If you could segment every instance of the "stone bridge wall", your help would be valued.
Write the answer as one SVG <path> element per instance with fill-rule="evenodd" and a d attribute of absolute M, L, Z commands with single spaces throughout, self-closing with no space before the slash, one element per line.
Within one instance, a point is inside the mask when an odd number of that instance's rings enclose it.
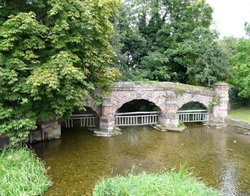
<path fill-rule="evenodd" d="M 176 128 L 178 125 L 178 118 L 177 111 L 185 104 L 191 102 L 198 102 L 206 106 L 210 113 L 209 120 L 217 123 L 224 122 L 227 116 L 228 104 L 228 94 L 229 86 L 225 83 L 219 83 L 214 86 L 214 88 L 208 88 L 177 83 L 165 82 L 150 82 L 146 83 L 134 82 L 118 82 L 113 85 L 110 96 L 104 99 L 102 106 L 95 106 L 90 98 L 87 102 L 87 105 L 97 112 L 100 117 L 100 129 L 97 133 L 98 135 L 107 136 L 111 136 L 114 128 L 114 116 L 117 110 L 123 105 L 133 100 L 138 100 L 143 99 L 152 102 L 161 109 L 161 113 L 158 121 L 167 128 Z"/>

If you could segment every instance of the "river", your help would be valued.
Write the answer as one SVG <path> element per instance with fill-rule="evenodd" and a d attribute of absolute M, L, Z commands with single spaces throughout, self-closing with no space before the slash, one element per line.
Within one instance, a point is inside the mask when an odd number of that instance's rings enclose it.
<path fill-rule="evenodd" d="M 197 124 L 191 124 L 183 133 L 169 132 L 161 132 L 149 127 L 131 127 L 122 129 L 122 134 L 114 137 L 106 138 L 96 137 L 90 132 L 86 130 L 78 128 L 70 129 L 62 129 L 62 138 L 59 140 L 37 143 L 33 147 L 38 156 L 45 161 L 48 173 L 53 182 L 53 185 L 45 195 L 91 195 L 91 191 L 97 181 L 105 177 L 120 175 L 124 175 L 129 172 L 154 172 L 162 170 L 178 169 L 181 165 L 186 165 L 188 171 L 208 185 L 222 191 L 224 195 L 250 195 L 250 136 L 243 135 L 240 131 L 233 128 L 216 129 Z"/>

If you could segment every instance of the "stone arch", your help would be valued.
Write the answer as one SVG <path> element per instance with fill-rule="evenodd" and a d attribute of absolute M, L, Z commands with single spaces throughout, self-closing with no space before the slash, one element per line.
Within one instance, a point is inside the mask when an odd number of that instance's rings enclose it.
<path fill-rule="evenodd" d="M 164 94 L 160 95 L 158 93 L 154 93 L 150 91 L 146 91 L 140 94 L 139 94 L 135 92 L 131 93 L 125 93 L 125 92 L 115 96 L 112 96 L 111 100 L 112 104 L 112 111 L 113 115 L 115 114 L 118 109 L 122 107 L 122 105 L 123 105 L 134 100 L 145 100 L 153 103 L 159 108 L 161 112 L 165 111 L 165 100 L 163 97 Z"/>
<path fill-rule="evenodd" d="M 201 95 L 197 95 L 193 96 L 192 94 L 185 94 L 183 95 L 177 99 L 177 105 L 179 110 L 183 105 L 184 105 L 191 102 L 197 102 L 203 105 L 207 108 L 209 107 L 209 103 L 212 101 L 212 97 L 208 96 Z"/>
<path fill-rule="evenodd" d="M 179 109 L 180 111 L 180 109 L 183 110 L 188 110 L 184 108 L 188 108 L 189 105 L 189 108 L 191 104 L 193 108 L 194 107 L 193 109 L 204 109 L 204 110 L 208 109 L 207 106 L 206 106 L 202 103 L 194 101 L 193 101 L 186 103 L 182 105 Z"/>
<path fill-rule="evenodd" d="M 99 115 L 97 116 L 101 116 L 101 107 L 100 106 L 96 106 L 95 101 L 94 103 L 93 99 L 90 99 L 90 98 L 86 100 L 86 107 L 90 108 L 91 109 L 95 112 L 97 112 L 95 113 Z"/>
<path fill-rule="evenodd" d="M 119 108 L 116 110 L 116 113 L 121 109 L 128 104 L 133 104 L 133 102 L 141 102 L 146 104 L 150 104 L 150 103 L 154 105 L 153 107 L 155 107 L 156 106 L 158 110 L 155 110 L 161 112 L 161 109 L 156 104 L 151 101 L 143 99 L 134 99 L 130 101 L 125 103 Z M 151 111 L 150 109 L 149 111 Z"/>

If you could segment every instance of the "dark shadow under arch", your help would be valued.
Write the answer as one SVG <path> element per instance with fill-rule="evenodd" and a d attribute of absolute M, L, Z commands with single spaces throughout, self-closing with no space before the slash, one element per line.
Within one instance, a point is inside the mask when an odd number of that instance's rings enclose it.
<path fill-rule="evenodd" d="M 179 110 L 207 110 L 207 107 L 203 104 L 199 102 L 189 102 L 187 103 L 181 106 L 183 107 L 179 108 Z"/>
<path fill-rule="evenodd" d="M 117 113 L 131 112 L 148 111 L 156 111 L 160 112 L 161 110 L 156 104 L 147 100 L 143 99 L 134 99 L 134 100 L 127 102 L 120 107 L 116 112 Z"/>
<path fill-rule="evenodd" d="M 77 109 L 73 109 L 75 110 L 71 113 L 74 114 L 93 114 L 97 116 L 99 116 L 97 112 L 90 107 L 88 107 L 86 106 L 85 108 L 81 110 Z"/>

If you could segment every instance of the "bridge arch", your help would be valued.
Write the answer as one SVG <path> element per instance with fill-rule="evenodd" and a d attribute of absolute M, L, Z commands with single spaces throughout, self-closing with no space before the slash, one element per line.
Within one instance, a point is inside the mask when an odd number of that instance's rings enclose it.
<path fill-rule="evenodd" d="M 148 111 L 156 111 L 160 112 L 161 110 L 156 104 L 150 101 L 143 99 L 135 99 L 133 100 L 132 100 L 123 104 L 120 108 L 117 109 L 116 113 L 127 112 L 131 112 Z"/>
<path fill-rule="evenodd" d="M 85 127 L 89 128 L 98 127 L 99 122 L 99 118 L 100 116 L 93 108 L 86 106 L 85 105 L 84 109 L 74 109 L 69 118 L 65 120 L 66 129 L 67 128 L 73 128 L 74 126 L 79 127 Z"/>
<path fill-rule="evenodd" d="M 114 118 L 115 116 L 115 125 L 119 127 L 122 126 L 126 126 L 153 125 L 158 123 L 158 119 L 161 114 L 161 109 L 152 102 L 142 99 L 135 99 L 122 105 L 116 112 Z"/>
<path fill-rule="evenodd" d="M 99 116 L 101 116 L 101 111 L 102 113 L 101 108 L 101 106 L 97 106 L 92 98 L 88 98 L 86 101 L 86 108 L 90 108 L 92 110 Z"/>
<path fill-rule="evenodd" d="M 112 97 L 111 102 L 113 103 L 112 106 L 112 113 L 114 116 L 116 112 L 125 104 L 131 102 L 135 100 L 143 100 L 152 103 L 159 108 L 160 112 L 164 112 L 166 111 L 165 100 L 163 97 L 164 93 L 160 94 L 151 92 L 146 92 L 139 95 L 134 93 L 133 94 L 127 93 L 123 93 L 123 95 L 115 96 Z"/>
<path fill-rule="evenodd" d="M 182 108 L 185 105 L 189 103 L 199 103 L 203 105 L 204 107 L 209 108 L 209 104 L 212 100 L 212 97 L 203 95 L 197 95 L 193 96 L 192 94 L 186 94 L 177 99 L 177 103 L 178 109 Z"/>
<path fill-rule="evenodd" d="M 206 110 L 208 109 L 207 106 L 206 107 L 203 103 L 192 101 L 187 103 L 186 103 L 182 105 L 179 109 L 180 110 L 194 110 L 201 109 Z"/>

